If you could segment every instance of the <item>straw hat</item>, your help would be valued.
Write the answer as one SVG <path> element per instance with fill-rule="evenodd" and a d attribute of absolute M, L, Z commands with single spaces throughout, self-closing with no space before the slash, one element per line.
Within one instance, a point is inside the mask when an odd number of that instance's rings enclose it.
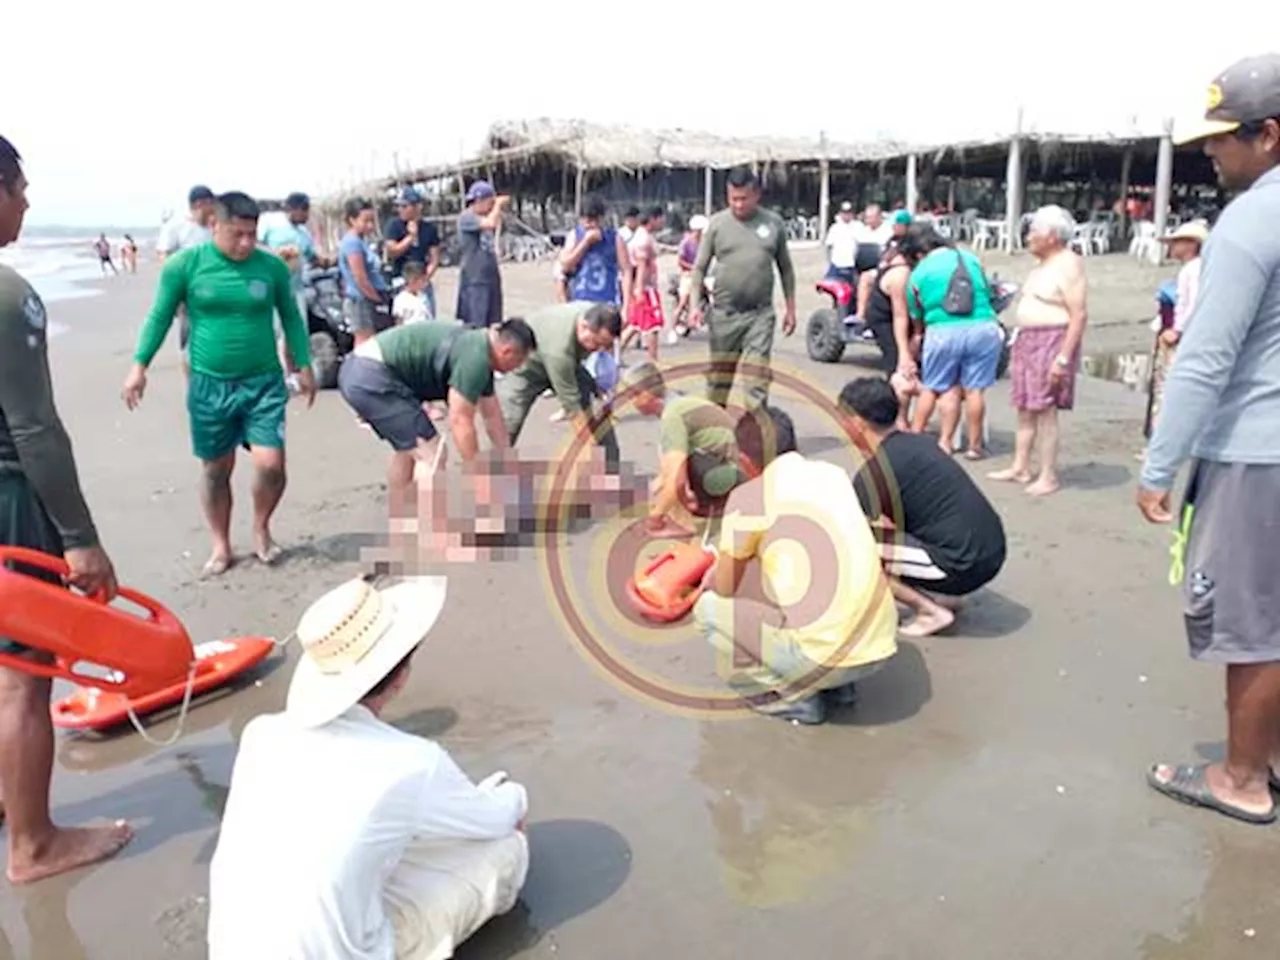
<path fill-rule="evenodd" d="M 411 577 L 379 590 L 362 577 L 346 582 L 314 602 L 303 615 L 295 632 L 303 651 L 287 695 L 286 712 L 305 726 L 314 727 L 330 722 L 358 702 L 385 677 L 426 637 L 441 613 L 446 595 L 446 577 Z"/>
<path fill-rule="evenodd" d="M 1183 239 L 1196 241 L 1202 248 L 1209 238 L 1209 226 L 1204 220 L 1193 220 L 1181 225 L 1172 232 L 1158 238 L 1163 243 L 1170 243 Z"/>

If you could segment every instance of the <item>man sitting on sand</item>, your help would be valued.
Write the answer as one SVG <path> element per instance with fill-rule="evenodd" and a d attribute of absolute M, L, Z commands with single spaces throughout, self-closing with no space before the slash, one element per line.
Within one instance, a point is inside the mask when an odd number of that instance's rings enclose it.
<path fill-rule="evenodd" d="M 856 682 L 879 670 L 896 653 L 897 611 L 880 562 L 877 544 L 846 474 L 836 465 L 803 457 L 796 450 L 794 427 L 787 414 L 766 406 L 741 417 L 734 432 L 745 464 L 754 477 L 730 492 L 722 521 L 717 557 L 704 582 L 707 588 L 694 607 L 695 622 L 722 656 L 727 683 L 756 711 L 805 724 L 823 724 L 829 706 L 853 703 Z"/>
<path fill-rule="evenodd" d="M 853 480 L 863 514 L 876 520 L 884 564 L 895 600 L 913 609 L 915 618 L 899 631 L 907 637 L 931 636 L 953 624 L 960 599 L 992 581 L 1000 571 L 1006 559 L 1006 538 L 1000 517 L 966 471 L 929 436 L 898 429 L 899 401 L 892 386 L 879 378 L 863 378 L 849 382 L 840 393 L 839 404 L 851 434 L 863 441 L 872 456 Z"/>
<path fill-rule="evenodd" d="M 651 534 L 688 534 L 689 515 L 705 517 L 719 508 L 730 491 L 742 481 L 735 431 L 737 420 L 731 413 L 707 399 L 697 396 L 669 396 L 662 373 L 655 363 L 644 361 L 628 369 L 622 381 L 622 388 L 642 415 L 661 418 L 659 474 L 651 488 L 648 528 Z"/>
<path fill-rule="evenodd" d="M 406 686 L 414 654 L 436 622 L 445 601 L 445 578 L 410 578 L 379 590 L 363 578 L 347 582 L 318 600 L 304 614 L 296 630 L 302 653 L 290 685 L 285 712 L 258 716 L 247 725 L 240 743 L 210 874 L 209 960 L 255 960 L 259 958 L 376 958 L 422 960 L 444 958 L 488 920 L 513 908 L 528 871 L 526 789 L 498 773 L 475 785 L 437 743 L 397 730 L 381 717 Z"/>
<path fill-rule="evenodd" d="M 515 447 L 531 408 L 545 391 L 552 390 L 575 433 L 590 432 L 594 399 L 599 389 L 592 376 L 583 365 L 583 361 L 596 351 L 611 350 L 621 330 L 621 315 L 617 305 L 574 301 L 544 308 L 531 314 L 527 321 L 536 339 L 536 345 L 524 365 L 501 380 L 495 389 L 511 443 Z M 606 420 L 595 440 L 604 449 L 607 465 L 615 470 L 619 462 L 619 448 L 612 426 Z"/>
<path fill-rule="evenodd" d="M 0 546 L 19 547 L 62 558 L 70 569 L 65 581 L 85 593 L 114 597 L 117 587 L 113 565 L 103 548 L 81 489 L 72 445 L 57 411 L 49 365 L 46 309 L 38 293 L 13 269 L 0 263 Z M 33 882 L 108 858 L 130 841 L 133 830 L 125 823 L 68 829 L 52 822 L 49 801 L 55 742 L 50 709 L 52 681 L 23 670 L 0 666 L 0 816 L 7 828 L 7 878 L 13 885 Z M 26 183 L 19 154 L 8 140 L 0 135 L 0 249 L 17 241 L 27 208 Z M 50 657 L 4 636 L 0 625 L 0 652 L 39 663 Z"/>
<path fill-rule="evenodd" d="M 494 449 L 508 449 L 508 435 L 494 391 L 494 372 L 508 374 L 523 364 L 537 343 L 532 330 L 522 319 L 514 318 L 493 327 L 469 328 L 455 321 L 443 319 L 393 327 L 360 344 L 339 370 L 339 389 L 345 401 L 394 452 L 388 468 L 388 497 L 393 516 L 402 516 L 414 501 L 410 495 L 416 478 L 437 464 L 441 441 L 426 407 L 429 403 L 447 401 L 449 425 L 458 454 L 466 464 L 475 460 L 479 448 L 475 420 L 479 413 Z"/>
<path fill-rule="evenodd" d="M 147 371 L 181 307 L 185 305 L 191 330 L 187 403 L 193 449 L 203 466 L 201 501 L 214 546 L 201 575 L 220 576 L 235 561 L 229 535 L 232 509 L 231 479 L 239 446 L 248 445 L 255 470 L 253 489 L 255 556 L 265 565 L 275 564 L 284 553 L 271 536 L 270 522 L 286 487 L 285 454 L 286 407 L 289 399 L 275 333 L 275 314 L 279 313 L 290 358 L 299 369 L 297 382 L 310 407 L 315 401 L 315 380 L 311 369 L 307 326 L 299 311 L 288 266 L 278 257 L 257 246 L 258 204 L 246 194 L 232 191 L 217 198 L 214 241 L 182 251 L 165 261 L 155 302 L 140 333 L 133 364 L 123 385 L 123 398 L 131 411 L 141 403 L 147 384 Z"/>

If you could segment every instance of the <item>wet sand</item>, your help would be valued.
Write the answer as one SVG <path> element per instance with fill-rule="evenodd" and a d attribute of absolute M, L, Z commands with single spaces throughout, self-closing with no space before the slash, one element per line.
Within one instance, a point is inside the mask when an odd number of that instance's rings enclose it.
<path fill-rule="evenodd" d="M 637 632 L 611 613 L 599 590 L 602 552 L 615 523 L 601 522 L 559 544 L 563 568 L 528 548 L 505 561 L 451 570 L 449 603 L 391 720 L 441 740 L 476 777 L 502 767 L 530 787 L 533 867 L 522 905 L 459 950 L 459 958 L 735 958 L 749 954 L 932 960 L 962 958 L 1205 960 L 1276 956 L 1280 949 L 1280 834 L 1182 807 L 1151 793 L 1142 780 L 1147 763 L 1219 755 L 1223 731 L 1221 674 L 1186 660 L 1177 593 L 1166 584 L 1168 532 L 1145 526 L 1132 506 L 1143 401 L 1121 385 L 1088 379 L 1064 431 L 1065 490 L 1037 501 L 1013 487 L 981 481 L 1004 517 L 1011 543 L 1008 567 L 947 636 L 905 643 L 891 667 L 864 685 L 861 705 L 819 729 L 756 718 L 707 720 L 680 714 L 612 678 L 570 629 L 569 610 L 660 689 L 717 690 L 712 657 L 685 627 Z M 50 316 L 70 329 L 53 344 L 58 396 L 97 520 L 123 579 L 173 607 L 197 641 L 253 632 L 286 636 L 311 598 L 362 569 L 358 551 L 381 529 L 384 451 L 330 392 L 310 411 L 290 405 L 290 485 L 275 531 L 291 555 L 275 570 L 247 561 L 213 584 L 195 580 L 208 548 L 197 506 L 175 343 L 165 344 L 141 411 L 129 415 L 117 397 L 155 276 L 151 268 L 106 284 L 107 296 L 50 305 Z M 60 821 L 129 817 L 139 832 L 114 862 L 26 889 L 0 888 L 0 959 L 137 960 L 202 957 L 208 868 L 239 734 L 252 715 L 281 707 L 296 649 L 277 653 L 246 688 L 195 708 L 177 745 L 154 749 L 130 732 L 102 742 L 60 735 L 53 799 Z M 1094 323 L 1087 350 L 1143 349 L 1158 272 L 1118 257 L 1090 260 Z M 780 346 L 779 367 L 830 396 L 858 370 L 854 351 L 838 366 L 809 363 L 800 333 Z M 822 417 L 780 388 L 777 401 L 796 415 L 803 449 L 845 463 L 849 456 Z M 506 267 L 511 308 L 528 309 L 550 298 L 549 266 Z M 655 457 L 656 425 L 630 416 L 618 427 L 624 455 L 649 471 Z M 553 456 L 565 438 L 543 402 L 531 419 L 524 453 Z M 1012 419 L 1003 386 L 992 393 L 992 445 L 1001 460 L 1010 451 Z M 813 307 L 817 251 L 801 251 L 801 323 Z M 237 476 L 236 542 L 248 554 L 247 478 Z M 663 351 L 680 362 L 704 357 L 703 340 Z M 1025 272 L 1026 257 L 996 268 L 1015 279 Z M 446 272 L 438 296 L 451 304 L 454 278 Z"/>

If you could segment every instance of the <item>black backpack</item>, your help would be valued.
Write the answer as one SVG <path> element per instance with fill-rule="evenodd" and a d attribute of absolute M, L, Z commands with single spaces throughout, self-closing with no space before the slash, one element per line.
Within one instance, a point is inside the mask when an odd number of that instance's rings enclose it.
<path fill-rule="evenodd" d="M 965 317 L 972 315 L 975 308 L 975 292 L 973 280 L 962 254 L 957 249 L 957 264 L 949 280 L 942 304 L 942 310 L 950 316 Z"/>

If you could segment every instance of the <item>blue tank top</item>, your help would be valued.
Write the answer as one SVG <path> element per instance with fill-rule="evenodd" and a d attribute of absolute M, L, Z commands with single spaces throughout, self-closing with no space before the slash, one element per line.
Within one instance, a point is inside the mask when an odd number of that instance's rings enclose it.
<path fill-rule="evenodd" d="M 609 228 L 602 231 L 602 240 L 591 247 L 579 262 L 577 269 L 570 281 L 569 288 L 572 300 L 616 304 L 620 303 L 619 268 L 617 257 L 617 235 L 615 229 Z M 585 230 L 580 224 L 575 228 L 574 243 L 580 242 Z"/>

